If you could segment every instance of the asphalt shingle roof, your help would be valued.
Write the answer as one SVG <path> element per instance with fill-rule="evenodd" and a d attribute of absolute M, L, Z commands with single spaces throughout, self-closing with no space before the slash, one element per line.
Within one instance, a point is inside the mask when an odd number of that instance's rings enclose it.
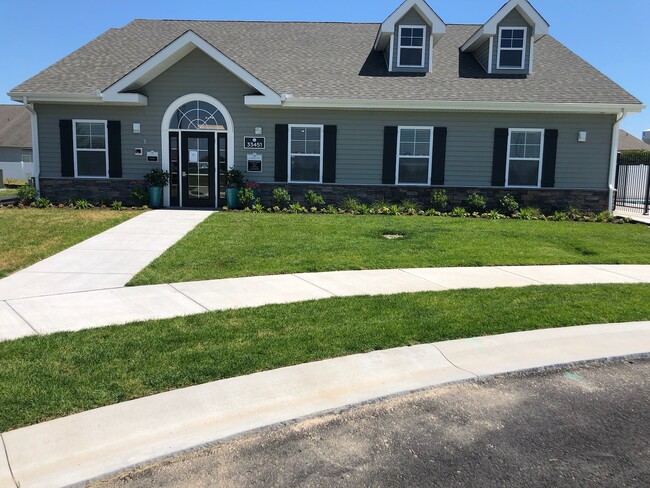
<path fill-rule="evenodd" d="M 15 88 L 12 92 L 63 93 L 92 93 L 109 87 L 187 31 L 193 31 L 279 94 L 289 93 L 298 98 L 313 98 L 456 101 L 637 104 L 641 102 L 550 36 L 541 37 L 535 44 L 534 74 L 525 77 L 488 75 L 471 54 L 460 53 L 459 49 L 476 30 L 477 25 L 447 25 L 447 32 L 435 47 L 433 72 L 425 75 L 389 74 L 382 53 L 372 51 L 379 24 L 188 21 L 135 20 L 121 29 L 111 29 L 80 49 Z"/>
<path fill-rule="evenodd" d="M 650 151 L 650 145 L 645 143 L 644 141 L 623 130 L 619 130 L 619 142 L 618 149 L 619 151 L 640 150 Z"/>
<path fill-rule="evenodd" d="M 31 129 L 31 114 L 23 105 L 0 105 L 0 147 L 13 147 L 32 148 Z"/>

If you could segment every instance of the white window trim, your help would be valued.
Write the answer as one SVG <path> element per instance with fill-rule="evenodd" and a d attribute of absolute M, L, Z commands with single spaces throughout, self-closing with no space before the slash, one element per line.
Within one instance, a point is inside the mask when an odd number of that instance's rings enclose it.
<path fill-rule="evenodd" d="M 418 186 L 422 187 L 431 185 L 433 150 L 434 127 L 428 126 L 398 126 L 398 133 L 397 141 L 396 162 L 395 185 L 404 186 Z M 415 159 L 422 159 L 423 156 L 400 156 L 401 139 L 402 131 L 404 130 L 430 130 L 429 158 L 427 183 L 400 183 L 400 159 L 404 158 Z"/>
<path fill-rule="evenodd" d="M 528 27 L 509 26 L 499 27 L 498 37 L 497 56 L 497 69 L 525 69 L 527 38 Z M 523 31 L 523 44 L 522 48 L 501 48 L 502 32 L 504 30 L 518 30 Z M 501 66 L 501 54 L 502 50 L 515 51 L 522 51 L 522 59 L 520 67 L 506 66 Z"/>
<path fill-rule="evenodd" d="M 74 163 L 74 170 L 75 178 L 84 179 L 109 179 L 109 158 L 108 149 L 109 145 L 107 124 L 107 120 L 97 120 L 73 119 L 73 127 L 72 127 Z M 80 151 L 91 152 L 105 152 L 105 176 L 79 176 L 78 171 L 78 163 L 77 158 L 78 154 L 77 143 L 77 136 L 76 127 L 77 123 L 104 124 L 105 144 L 105 149 L 79 149 Z"/>
<path fill-rule="evenodd" d="M 288 183 L 309 184 L 322 184 L 323 178 L 323 161 L 324 139 L 324 125 L 320 124 L 289 124 L 288 129 Z M 292 167 L 291 162 L 292 156 L 316 156 L 313 154 L 292 153 L 291 144 L 292 128 L 320 128 L 320 152 L 319 175 L 319 181 L 301 181 L 292 179 Z"/>
<path fill-rule="evenodd" d="M 511 188 L 541 188 L 543 164 L 545 137 L 545 129 L 521 128 L 510 128 L 508 135 L 508 144 L 506 164 L 505 186 Z M 519 158 L 512 158 L 520 161 L 522 160 L 527 161 L 538 161 L 538 176 L 537 185 L 524 186 L 522 185 L 509 185 L 509 178 L 511 155 L 511 140 L 513 132 L 518 132 L 541 133 L 540 155 L 539 158 L 527 158 L 523 157 Z"/>
<path fill-rule="evenodd" d="M 426 40 L 427 29 L 425 25 L 400 25 L 399 28 L 398 40 L 397 61 L 397 68 L 425 68 Z M 422 52 L 420 65 L 402 65 L 401 60 L 401 52 L 402 48 L 409 49 L 420 49 L 420 47 L 406 46 L 402 46 L 402 30 L 405 29 L 423 29 L 423 44 L 421 47 Z"/>

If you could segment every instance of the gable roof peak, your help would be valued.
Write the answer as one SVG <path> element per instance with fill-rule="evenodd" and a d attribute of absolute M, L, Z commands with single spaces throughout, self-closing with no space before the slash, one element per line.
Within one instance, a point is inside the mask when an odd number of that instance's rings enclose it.
<path fill-rule="evenodd" d="M 432 35 L 436 38 L 441 37 L 446 31 L 446 25 L 425 0 L 405 0 L 381 25 L 378 32 L 375 44 L 375 50 L 384 50 L 391 36 L 395 30 L 395 26 L 409 11 L 414 10 L 424 19 L 431 28 Z"/>
<path fill-rule="evenodd" d="M 460 49 L 464 52 L 476 46 L 477 42 L 482 42 L 486 37 L 496 35 L 498 30 L 498 25 L 515 9 L 532 27 L 532 31 L 531 35 L 536 39 L 548 34 L 550 25 L 532 5 L 528 0 L 508 0 L 487 22 L 480 27 L 477 31 Z"/>

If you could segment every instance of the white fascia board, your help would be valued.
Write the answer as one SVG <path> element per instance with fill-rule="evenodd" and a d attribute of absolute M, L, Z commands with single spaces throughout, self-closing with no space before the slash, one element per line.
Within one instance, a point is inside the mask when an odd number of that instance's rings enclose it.
<path fill-rule="evenodd" d="M 547 34 L 550 27 L 548 23 L 527 0 L 509 0 L 500 10 L 475 32 L 465 44 L 461 47 L 461 51 L 465 52 L 472 49 L 488 36 L 493 36 L 497 34 L 499 24 L 512 10 L 517 9 L 522 16 L 532 27 L 532 34 L 535 39 Z"/>
<path fill-rule="evenodd" d="M 9 92 L 8 94 L 11 100 L 22 103 L 25 99 L 27 103 L 40 102 L 75 103 L 101 103 L 101 96 L 97 94 L 63 93 L 26 92 Z"/>
<path fill-rule="evenodd" d="M 618 114 L 625 110 L 629 113 L 634 112 L 641 112 L 646 106 L 639 104 L 613 104 L 591 103 L 533 103 L 499 102 L 457 101 L 427 101 L 375 100 L 296 98 L 286 99 L 282 108 L 310 108 L 333 109 L 382 110 L 429 111 L 462 111 L 544 113 L 553 113 Z"/>
<path fill-rule="evenodd" d="M 280 102 L 280 96 L 274 91 L 198 35 L 192 31 L 188 31 L 137 68 L 121 79 L 103 92 L 102 96 L 114 100 L 120 99 L 125 95 L 132 95 L 119 92 L 134 86 L 142 86 L 196 48 L 198 48 L 241 80 L 270 99 L 275 98 Z"/>
<path fill-rule="evenodd" d="M 374 50 L 384 50 L 387 44 L 390 34 L 394 33 L 396 24 L 412 9 L 416 10 L 421 17 L 426 21 L 431 28 L 435 39 L 437 39 L 446 32 L 446 25 L 443 21 L 424 0 L 405 0 L 381 25 L 375 43 Z"/>

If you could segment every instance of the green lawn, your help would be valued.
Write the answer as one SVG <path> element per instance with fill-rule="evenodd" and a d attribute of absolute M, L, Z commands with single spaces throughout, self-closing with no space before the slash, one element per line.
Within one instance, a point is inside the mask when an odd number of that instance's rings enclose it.
<path fill-rule="evenodd" d="M 1 208 L 0 213 L 0 278 L 48 257 L 125 221 L 141 213 L 136 211 L 119 212 L 107 210 L 40 209 L 27 208 L 23 209 L 15 209 Z"/>
<path fill-rule="evenodd" d="M 0 432 L 85 410 L 178 388 L 316 360 L 421 343 L 551 327 L 599 323 L 650 320 L 650 285 L 604 285 L 600 286 L 548 286 L 519 289 L 467 290 L 374 297 L 335 298 L 319 301 L 214 313 L 40 337 L 31 337 L 0 344 Z"/>
<path fill-rule="evenodd" d="M 556 264 L 643 264 L 650 263 L 650 228 L 641 225 L 505 220 L 456 219 L 440 217 L 416 217 L 218 213 L 213 215 L 134 278 L 129 285 L 140 285 L 259 275 L 356 269 L 462 266 Z M 403 234 L 405 239 L 386 240 L 383 234 Z"/>
<path fill-rule="evenodd" d="M 18 189 L 14 188 L 3 188 L 5 189 L 0 189 L 0 197 L 18 196 Z"/>

